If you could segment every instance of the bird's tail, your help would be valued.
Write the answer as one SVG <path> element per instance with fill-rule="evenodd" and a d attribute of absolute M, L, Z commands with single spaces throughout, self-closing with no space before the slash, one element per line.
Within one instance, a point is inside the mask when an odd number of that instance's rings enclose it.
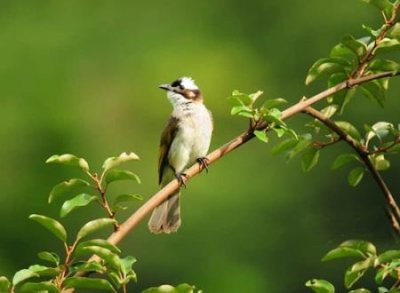
<path fill-rule="evenodd" d="M 154 209 L 150 219 L 148 223 L 148 226 L 151 232 L 157 234 L 161 233 L 165 233 L 169 234 L 177 231 L 181 224 L 180 211 L 180 192 L 178 191 L 173 194 L 166 200 Z"/>

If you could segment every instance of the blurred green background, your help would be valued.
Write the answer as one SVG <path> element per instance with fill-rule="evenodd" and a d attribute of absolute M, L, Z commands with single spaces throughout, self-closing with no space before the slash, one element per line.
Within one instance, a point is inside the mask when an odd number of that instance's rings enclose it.
<path fill-rule="evenodd" d="M 159 136 L 171 109 L 165 96 L 156 86 L 184 75 L 192 76 L 200 86 L 215 119 L 215 131 L 211 149 L 216 148 L 247 128 L 247 121 L 229 115 L 230 107 L 226 99 L 234 88 L 248 93 L 261 89 L 268 98 L 283 97 L 293 103 L 324 88 L 324 82 L 305 88 L 304 79 L 308 68 L 318 58 L 326 56 L 332 46 L 348 33 L 362 36 L 361 23 L 373 26 L 380 23 L 379 12 L 357 0 L 227 1 L 5 1 L 0 2 L 0 158 L 1 162 L 0 185 L 0 275 L 12 276 L 13 272 L 37 261 L 36 253 L 42 250 L 61 250 L 61 244 L 38 225 L 27 219 L 30 213 L 42 213 L 57 217 L 59 204 L 47 205 L 47 194 L 54 184 L 80 173 L 72 168 L 43 164 L 51 154 L 71 153 L 87 158 L 93 169 L 100 168 L 104 158 L 126 151 L 135 151 L 142 160 L 128 166 L 142 177 L 143 184 L 123 183 L 119 189 L 142 194 L 146 199 L 157 190 L 157 163 Z M 316 277 L 334 281 L 342 292 L 342 275 L 347 262 L 320 263 L 320 259 L 326 251 L 345 240 L 354 238 L 374 241 L 381 250 L 396 246 L 382 206 L 383 198 L 369 176 L 355 190 L 346 184 L 346 170 L 331 172 L 328 167 L 338 153 L 348 149 L 342 144 L 323 152 L 321 164 L 311 173 L 303 174 L 298 159 L 287 164 L 283 156 L 273 157 L 270 151 L 276 140 L 267 145 L 253 141 L 211 166 L 209 174 L 196 177 L 183 192 L 183 225 L 179 233 L 172 235 L 150 235 L 145 221 L 122 242 L 123 252 L 137 257 L 136 271 L 140 282 L 131 286 L 130 293 L 159 284 L 188 282 L 207 292 L 310 292 L 303 286 L 306 280 Z M 381 120 L 399 122 L 399 80 L 394 80 L 385 110 L 359 96 L 350 104 L 344 118 L 359 126 Z M 89 215 L 88 209 L 76 212 L 62 222 L 75 232 L 86 220 L 103 215 L 96 211 Z M 397 196 L 399 189 L 399 159 L 394 157 L 392 170 L 384 174 Z M 299 130 L 307 118 L 298 116 L 288 123 Z M 121 220 L 130 213 L 123 212 Z"/>

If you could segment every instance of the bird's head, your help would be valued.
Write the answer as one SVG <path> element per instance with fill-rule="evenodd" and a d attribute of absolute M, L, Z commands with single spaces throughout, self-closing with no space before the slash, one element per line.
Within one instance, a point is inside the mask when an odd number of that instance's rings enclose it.
<path fill-rule="evenodd" d="M 195 102 L 202 102 L 202 96 L 198 87 L 195 83 L 193 79 L 189 77 L 183 77 L 176 80 L 169 84 L 163 84 L 159 86 L 159 88 L 167 91 L 167 96 L 170 101 L 173 105 L 180 105 Z"/>

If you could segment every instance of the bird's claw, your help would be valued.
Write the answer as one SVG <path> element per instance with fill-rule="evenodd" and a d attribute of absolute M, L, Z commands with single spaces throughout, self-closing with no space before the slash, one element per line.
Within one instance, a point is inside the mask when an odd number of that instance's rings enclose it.
<path fill-rule="evenodd" d="M 206 173 L 208 173 L 208 171 L 209 159 L 205 157 L 201 157 L 196 160 L 200 165 L 202 168 L 206 170 Z"/>
<path fill-rule="evenodd" d="M 175 176 L 179 183 L 186 188 L 186 184 L 185 183 L 187 180 L 187 174 L 185 173 L 176 173 Z"/>

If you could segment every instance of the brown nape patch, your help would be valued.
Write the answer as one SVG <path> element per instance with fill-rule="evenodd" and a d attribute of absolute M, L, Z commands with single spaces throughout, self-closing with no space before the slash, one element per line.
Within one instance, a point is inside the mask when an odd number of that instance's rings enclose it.
<path fill-rule="evenodd" d="M 201 101 L 202 99 L 202 98 L 201 94 L 199 90 L 193 90 L 185 89 L 181 91 L 181 94 L 187 99 L 194 101 Z"/>

